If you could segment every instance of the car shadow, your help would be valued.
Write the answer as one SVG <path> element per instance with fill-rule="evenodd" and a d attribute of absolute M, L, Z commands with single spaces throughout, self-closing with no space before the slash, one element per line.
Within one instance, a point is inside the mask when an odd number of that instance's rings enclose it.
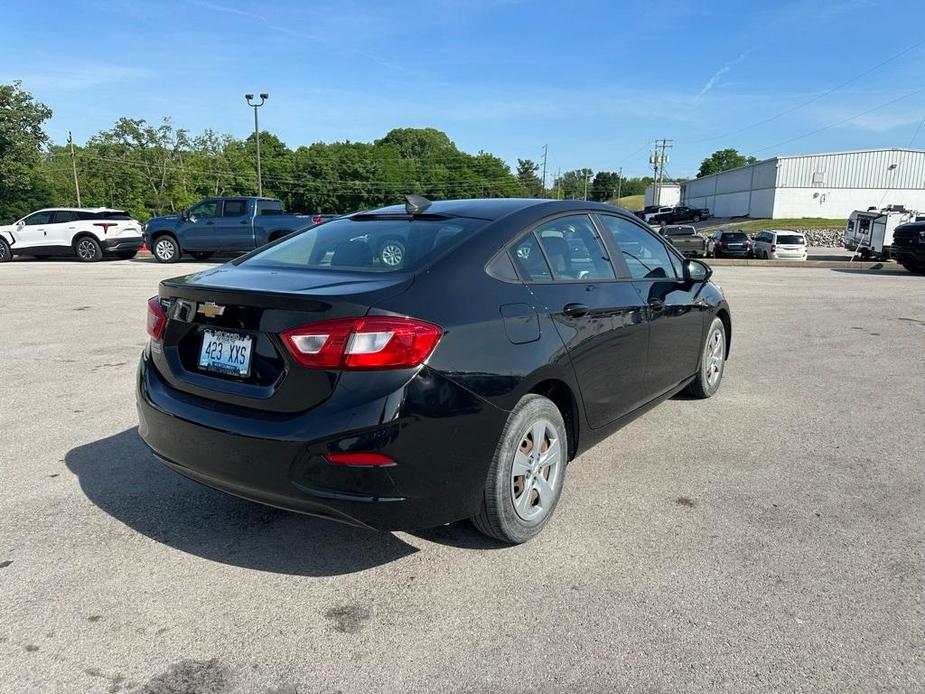
<path fill-rule="evenodd" d="M 190 554 L 221 563 L 273 573 L 321 577 L 354 573 L 393 562 L 419 551 L 391 533 L 382 533 L 264 506 L 224 494 L 189 480 L 161 465 L 142 442 L 135 427 L 118 434 L 74 448 L 66 454 L 65 462 L 69 470 L 77 476 L 83 492 L 99 508 L 134 530 L 156 541 Z"/>

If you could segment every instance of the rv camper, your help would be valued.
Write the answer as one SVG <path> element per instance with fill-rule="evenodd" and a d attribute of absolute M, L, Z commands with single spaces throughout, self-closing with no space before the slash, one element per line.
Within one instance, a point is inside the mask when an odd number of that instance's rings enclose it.
<path fill-rule="evenodd" d="M 917 212 L 908 210 L 900 205 L 892 205 L 879 210 L 873 207 L 852 212 L 847 223 L 843 240 L 845 248 L 854 251 L 866 260 L 872 258 L 889 259 L 894 230 L 898 225 L 920 219 Z"/>

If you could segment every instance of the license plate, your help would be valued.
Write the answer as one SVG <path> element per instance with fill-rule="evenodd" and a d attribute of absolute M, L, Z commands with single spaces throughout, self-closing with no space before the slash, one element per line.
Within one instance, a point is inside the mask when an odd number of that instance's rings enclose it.
<path fill-rule="evenodd" d="M 252 349 L 252 337 L 221 331 L 205 330 L 199 360 L 199 367 L 211 371 L 245 378 L 249 375 Z"/>
<path fill-rule="evenodd" d="M 742 244 L 728 244 L 728 248 L 733 249 L 738 249 L 742 248 Z"/>

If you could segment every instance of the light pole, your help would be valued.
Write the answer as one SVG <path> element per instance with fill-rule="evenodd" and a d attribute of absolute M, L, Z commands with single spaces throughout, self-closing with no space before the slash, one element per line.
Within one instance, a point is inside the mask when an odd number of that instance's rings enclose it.
<path fill-rule="evenodd" d="M 254 120 L 257 170 L 258 184 L 258 196 L 262 197 L 262 178 L 261 169 L 260 146 L 260 142 L 258 120 L 258 108 L 263 105 L 268 98 L 268 93 L 259 93 L 260 103 L 254 102 L 254 94 L 245 94 L 245 98 L 248 105 L 254 109 Z"/>

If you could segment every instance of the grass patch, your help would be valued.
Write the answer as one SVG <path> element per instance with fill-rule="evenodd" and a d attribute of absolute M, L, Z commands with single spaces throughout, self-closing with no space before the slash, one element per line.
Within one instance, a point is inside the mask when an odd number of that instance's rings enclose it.
<path fill-rule="evenodd" d="M 734 229 L 746 232 L 755 232 L 767 229 L 778 229 L 782 230 L 799 229 L 845 229 L 847 219 L 807 218 L 791 218 L 789 219 L 746 219 L 736 222 L 712 225 L 705 228 L 712 230 L 723 229 Z"/>
<path fill-rule="evenodd" d="M 608 201 L 611 204 L 633 211 L 639 210 L 644 207 L 644 195 L 636 195 L 626 196 Z"/>

